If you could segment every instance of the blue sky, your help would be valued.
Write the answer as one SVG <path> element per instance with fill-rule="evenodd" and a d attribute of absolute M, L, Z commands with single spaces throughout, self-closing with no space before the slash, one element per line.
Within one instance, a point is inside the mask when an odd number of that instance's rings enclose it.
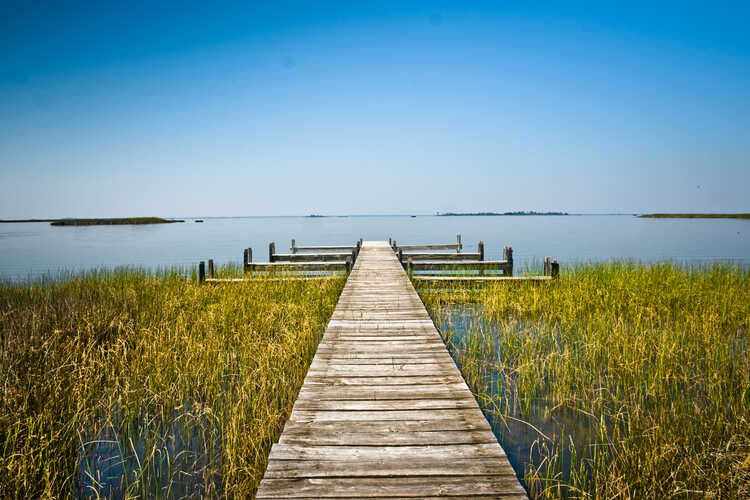
<path fill-rule="evenodd" d="M 445 211 L 565 210 L 570 212 L 749 211 L 750 155 L 750 13 L 749 3 L 629 2 L 621 7 L 599 3 L 474 3 L 470 8 L 454 2 L 337 4 L 304 2 L 258 7 L 249 2 L 92 4 L 58 2 L 33 6 L 3 2 L 0 9 L 0 218 L 152 215 L 179 216 L 410 213 Z"/>

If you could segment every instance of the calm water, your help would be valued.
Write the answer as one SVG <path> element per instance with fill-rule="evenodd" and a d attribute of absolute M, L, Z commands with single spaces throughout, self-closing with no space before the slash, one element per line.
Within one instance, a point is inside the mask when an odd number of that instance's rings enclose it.
<path fill-rule="evenodd" d="M 484 240 L 486 259 L 501 258 L 503 245 L 513 246 L 516 262 L 521 266 L 551 256 L 563 264 L 578 261 L 630 258 L 645 261 L 674 260 L 691 264 L 719 260 L 750 264 L 750 220 L 718 220 L 640 219 L 630 216 L 513 216 L 507 217 L 357 216 L 323 218 L 283 217 L 207 218 L 201 225 L 189 219 L 186 223 L 138 226 L 53 227 L 46 223 L 0 224 L 0 278 L 15 280 L 100 267 L 139 266 L 150 268 L 175 266 L 193 266 L 200 260 L 214 259 L 217 264 L 240 261 L 243 248 L 253 247 L 253 261 L 267 261 L 268 243 L 275 240 L 278 252 L 287 251 L 291 238 L 295 238 L 298 245 L 323 244 L 351 244 L 359 238 L 383 240 L 392 237 L 402 244 L 439 243 L 454 243 L 456 234 L 461 233 L 466 252 L 475 249 L 478 241 Z"/>

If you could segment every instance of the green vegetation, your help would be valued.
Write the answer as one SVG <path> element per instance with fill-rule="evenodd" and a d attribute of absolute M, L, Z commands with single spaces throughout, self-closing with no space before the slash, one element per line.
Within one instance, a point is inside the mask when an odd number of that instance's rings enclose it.
<path fill-rule="evenodd" d="M 750 271 L 719 265 L 689 270 L 669 264 L 643 266 L 625 262 L 564 268 L 558 281 L 545 284 L 501 284 L 457 293 L 423 292 L 422 296 L 488 418 L 495 423 L 503 445 L 516 444 L 523 431 L 531 435 L 519 453 L 525 483 L 533 497 L 620 498 L 750 498 Z"/>
<path fill-rule="evenodd" d="M 153 224 L 162 224 L 169 223 L 184 222 L 184 220 L 169 219 L 165 219 L 157 217 L 135 217 L 131 218 L 101 218 L 79 219 L 63 219 L 57 220 L 51 223 L 52 226 L 79 226 L 102 225 L 130 225 Z"/>
<path fill-rule="evenodd" d="M 657 213 L 653 214 L 638 215 L 639 218 L 721 218 L 744 219 L 750 219 L 750 213 L 719 214 L 674 214 Z"/>
<path fill-rule="evenodd" d="M 139 498 L 195 496 L 248 498 L 253 495 L 265 468 L 270 446 L 278 439 L 344 283 L 344 279 L 312 281 L 265 281 L 199 286 L 176 271 L 155 275 L 130 269 L 111 272 L 93 272 L 66 280 L 21 284 L 0 283 L 0 382 L 0 498 L 108 496 Z M 235 276 L 239 271 L 222 267 L 219 277 Z"/>

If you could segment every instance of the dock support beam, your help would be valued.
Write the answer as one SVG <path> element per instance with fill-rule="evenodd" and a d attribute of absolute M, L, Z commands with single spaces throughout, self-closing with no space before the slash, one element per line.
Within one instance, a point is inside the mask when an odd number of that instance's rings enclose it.
<path fill-rule="evenodd" d="M 247 272 L 248 271 L 250 267 L 250 263 L 252 263 L 252 248 L 246 248 L 243 252 L 243 272 Z"/>
<path fill-rule="evenodd" d="M 504 260 L 508 261 L 508 266 L 505 272 L 508 276 L 513 276 L 513 248 L 507 245 L 504 249 Z"/>
<path fill-rule="evenodd" d="M 554 279 L 559 277 L 559 264 L 557 260 L 553 260 L 550 265 L 552 266 L 550 268 L 551 276 Z"/>

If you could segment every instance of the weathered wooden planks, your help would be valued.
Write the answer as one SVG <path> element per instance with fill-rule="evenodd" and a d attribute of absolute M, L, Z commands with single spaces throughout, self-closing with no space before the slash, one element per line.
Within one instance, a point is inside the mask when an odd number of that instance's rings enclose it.
<path fill-rule="evenodd" d="M 527 498 L 507 459 L 395 255 L 386 242 L 365 242 L 313 361 L 292 412 L 278 443 L 273 446 L 257 498 Z"/>

